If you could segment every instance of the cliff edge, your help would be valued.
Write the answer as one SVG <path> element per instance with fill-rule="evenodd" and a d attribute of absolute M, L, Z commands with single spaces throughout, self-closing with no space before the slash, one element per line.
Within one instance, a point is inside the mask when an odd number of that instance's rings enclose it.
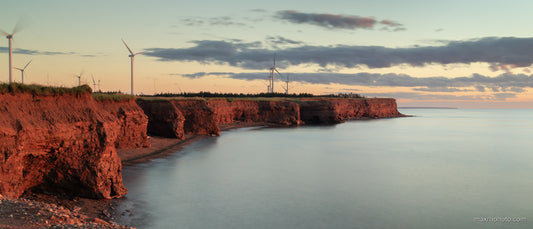
<path fill-rule="evenodd" d="M 27 189 L 47 193 L 62 193 L 72 196 L 109 199 L 123 196 L 127 191 L 122 182 L 122 166 L 116 152 L 116 147 L 130 147 L 147 146 L 146 130 L 147 118 L 133 100 L 113 104 L 95 101 L 88 86 L 62 90 L 54 89 L 21 89 L 21 85 L 12 84 L 4 87 L 4 91 L 0 91 L 0 194 L 14 198 L 21 196 Z M 136 130 L 138 134 L 125 134 L 131 130 Z"/>
<path fill-rule="evenodd" d="M 289 99 L 279 98 L 231 99 L 137 98 L 125 95 L 93 95 L 89 86 L 83 86 L 71 89 L 59 88 L 49 88 L 32 85 L 9 84 L 0 86 L 0 194 L 13 198 L 19 197 L 27 190 L 41 192 L 102 199 L 116 198 L 126 194 L 127 190 L 122 183 L 122 165 L 117 153 L 117 149 L 150 147 L 149 135 L 184 139 L 186 135 L 220 135 L 220 125 L 245 123 L 278 126 L 295 126 L 305 124 L 334 124 L 353 119 L 382 118 L 403 117 L 398 111 L 394 99 L 311 98 Z"/>
<path fill-rule="evenodd" d="M 295 126 L 305 124 L 334 124 L 355 119 L 390 118 L 404 116 L 398 111 L 395 99 L 387 98 L 364 99 L 338 98 L 306 98 L 299 100 L 277 99 L 209 99 L 163 98 L 149 99 L 141 98 L 136 101 L 149 118 L 148 132 L 154 136 L 171 137 L 181 139 L 187 134 L 214 135 L 220 135 L 220 125 L 236 123 L 260 123 L 273 126 Z"/>

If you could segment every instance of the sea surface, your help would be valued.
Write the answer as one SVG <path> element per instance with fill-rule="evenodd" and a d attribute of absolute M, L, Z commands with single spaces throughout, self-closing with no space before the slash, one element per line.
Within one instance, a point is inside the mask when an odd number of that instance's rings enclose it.
<path fill-rule="evenodd" d="M 533 228 L 533 110 L 410 109 L 402 109 L 402 113 L 415 116 L 403 118 L 352 121 L 332 126 L 306 126 L 294 128 L 247 128 L 223 132 L 221 136 L 204 138 L 167 157 L 123 168 L 124 182 L 129 191 L 116 207 L 117 222 L 140 228 L 197 228 L 202 229 L 321 228 L 328 229 L 361 228 Z"/>

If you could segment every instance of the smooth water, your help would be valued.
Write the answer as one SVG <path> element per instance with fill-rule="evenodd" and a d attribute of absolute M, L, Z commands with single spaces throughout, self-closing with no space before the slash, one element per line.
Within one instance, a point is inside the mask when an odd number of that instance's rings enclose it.
<path fill-rule="evenodd" d="M 400 111 L 416 117 L 348 122 L 334 126 L 286 128 L 249 128 L 223 132 L 221 136 L 205 138 L 170 156 L 142 164 L 123 168 L 124 181 L 129 190 L 125 200 L 121 200 L 116 213 L 124 216 L 117 221 L 141 228 L 348 228 L 533 228 L 533 110 L 438 110 L 408 109 Z"/>

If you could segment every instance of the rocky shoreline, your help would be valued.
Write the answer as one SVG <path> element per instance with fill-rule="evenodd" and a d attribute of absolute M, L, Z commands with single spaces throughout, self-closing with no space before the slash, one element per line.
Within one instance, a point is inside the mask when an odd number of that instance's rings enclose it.
<path fill-rule="evenodd" d="M 253 126 L 296 126 L 304 124 L 336 124 L 346 120 L 359 119 L 404 117 L 397 111 L 395 99 L 378 99 L 306 98 L 297 100 L 277 99 L 217 99 L 153 98 L 149 99 L 129 97 L 96 100 L 87 86 L 69 89 L 32 88 L 28 89 L 12 88 L 10 92 L 0 93 L 0 193 L 2 197 L 0 205 L 0 227 L 11 228 L 45 228 L 63 224 L 68 228 L 98 228 L 99 222 L 103 228 L 119 226 L 112 223 L 112 200 L 123 196 L 128 192 L 122 181 L 122 166 L 141 162 L 179 150 L 182 146 L 203 136 L 219 136 L 221 131 L 234 128 Z M 26 210 L 17 213 L 16 206 Z M 42 210 L 53 209 L 44 215 Z M 27 224 L 24 219 L 29 220 L 32 224 Z"/>
<path fill-rule="evenodd" d="M 0 195 L 0 228 L 132 228 L 124 225 L 119 225 L 113 221 L 117 218 L 114 206 L 119 199 L 108 200 L 83 198 L 77 197 L 60 196 L 56 194 L 46 194 L 27 192 L 20 198 L 16 199 L 5 197 Z M 183 147 L 203 137 L 198 135 L 188 135 L 184 139 L 168 138 L 153 136 L 149 138 L 150 147 L 146 148 L 126 149 L 121 149 L 117 151 L 118 155 L 121 159 L 124 166 L 138 163 L 142 163 L 155 158 L 164 157 L 169 154 L 178 152 Z M 237 124 L 228 124 L 220 126 L 221 131 L 224 131 L 246 127 L 261 126 L 265 126 L 265 123 L 239 123 Z"/>

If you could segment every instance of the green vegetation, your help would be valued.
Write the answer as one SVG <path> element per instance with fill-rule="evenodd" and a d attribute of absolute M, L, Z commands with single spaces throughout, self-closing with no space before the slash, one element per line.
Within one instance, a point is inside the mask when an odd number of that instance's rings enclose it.
<path fill-rule="evenodd" d="M 91 89 L 88 85 L 84 85 L 76 87 L 71 88 L 63 87 L 57 87 L 45 86 L 33 84 L 27 85 L 29 84 L 12 83 L 8 84 L 4 83 L 0 85 L 0 94 L 11 93 L 30 93 L 33 95 L 53 95 L 70 94 L 74 94 L 78 95 L 81 94 L 90 93 Z"/>
<path fill-rule="evenodd" d="M 137 97 L 138 100 L 153 101 L 159 101 L 178 100 L 206 100 L 206 98 L 196 97 L 191 97 L 175 96 L 177 97 L 167 96 L 163 97 L 150 95 L 142 95 Z"/>
<path fill-rule="evenodd" d="M 233 93 L 226 93 L 200 92 L 198 93 L 161 93 L 153 95 L 143 95 L 143 97 L 186 97 L 215 98 L 314 98 L 363 98 L 363 96 L 356 94 L 340 94 L 332 95 L 334 94 L 326 95 L 315 95 L 308 93 L 293 94 L 277 93 L 261 93 L 255 94 Z"/>
<path fill-rule="evenodd" d="M 97 93 L 93 93 L 92 95 L 95 100 L 100 101 L 114 101 L 118 102 L 126 100 L 134 99 L 137 97 L 133 95 L 124 94 L 120 92 L 99 92 Z"/>

